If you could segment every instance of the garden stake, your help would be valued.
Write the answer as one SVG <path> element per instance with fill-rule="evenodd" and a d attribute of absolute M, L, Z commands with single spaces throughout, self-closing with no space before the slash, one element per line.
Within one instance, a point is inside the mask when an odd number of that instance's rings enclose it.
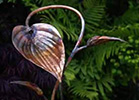
<path fill-rule="evenodd" d="M 17 26 L 13 29 L 12 36 L 12 41 L 16 49 L 28 60 L 45 70 L 52 74 L 57 80 L 54 87 L 51 98 L 51 100 L 54 100 L 55 98 L 56 91 L 59 85 L 62 81 L 62 78 L 64 71 L 72 59 L 75 54 L 79 51 L 88 47 L 97 45 L 110 41 L 119 41 L 124 42 L 124 40 L 118 38 L 105 36 L 97 36 L 93 37 L 88 40 L 86 45 L 84 46 L 79 47 L 80 44 L 83 37 L 85 25 L 85 22 L 80 12 L 74 8 L 68 6 L 62 5 L 49 5 L 51 6 L 47 6 L 39 8 L 31 12 L 28 16 L 25 23 L 27 25 L 25 26 L 21 25 Z M 41 11 L 49 9 L 56 9 L 58 8 L 62 8 L 70 10 L 76 13 L 79 17 L 81 21 L 81 31 L 78 40 L 67 61 L 65 65 L 65 51 L 63 42 L 59 33 L 56 28 L 49 24 L 41 23 L 33 24 L 30 28 L 29 25 L 29 21 L 32 16 L 38 12 Z"/>
<path fill-rule="evenodd" d="M 75 12 L 80 18 L 82 23 L 82 27 L 80 36 L 79 37 L 80 42 L 81 40 L 83 35 L 84 27 L 84 20 L 82 16 L 79 11 L 71 7 L 62 5 L 52 5 L 50 6 L 42 7 L 38 9 L 37 9 L 29 14 L 26 20 L 26 26 L 21 25 L 17 26 L 13 29 L 12 36 L 12 41 L 17 50 L 27 59 L 38 66 L 42 68 L 46 71 L 50 72 L 51 74 L 57 78 L 57 81 L 54 89 L 52 95 L 52 100 L 54 100 L 55 93 L 58 87 L 58 84 L 63 80 L 61 80 L 65 63 L 65 52 L 63 42 L 59 33 L 56 28 L 51 25 L 42 23 L 33 24 L 32 27 L 29 27 L 29 21 L 32 15 L 36 14 L 37 12 L 42 11 L 48 9 L 54 9 L 61 8 L 68 9 Z M 78 42 L 75 47 L 80 43 Z"/>

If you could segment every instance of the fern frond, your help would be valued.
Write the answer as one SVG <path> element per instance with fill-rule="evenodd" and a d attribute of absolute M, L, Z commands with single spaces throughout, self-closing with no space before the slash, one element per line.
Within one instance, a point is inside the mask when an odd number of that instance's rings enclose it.
<path fill-rule="evenodd" d="M 114 24 L 114 25 L 118 25 L 125 26 L 129 24 L 132 25 L 139 22 L 139 12 L 138 14 L 139 10 L 139 6 L 137 7 L 129 8 L 123 15 L 115 19 Z"/>
<path fill-rule="evenodd" d="M 84 83 L 80 81 L 77 80 L 73 82 L 76 84 L 72 84 L 70 91 L 74 94 L 84 98 L 88 98 L 89 100 L 93 100 L 93 98 L 94 98 L 99 95 L 98 94 L 96 91 L 96 90 L 93 89 L 91 85 L 90 87 L 87 83 Z"/>

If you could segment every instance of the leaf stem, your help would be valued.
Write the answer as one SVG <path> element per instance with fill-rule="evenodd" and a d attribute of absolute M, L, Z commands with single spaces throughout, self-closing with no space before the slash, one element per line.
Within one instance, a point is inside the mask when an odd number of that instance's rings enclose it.
<path fill-rule="evenodd" d="M 59 80 L 57 80 L 52 93 L 51 100 L 55 100 L 55 96 L 57 89 L 59 85 Z"/>
<path fill-rule="evenodd" d="M 51 6 L 47 6 L 39 8 L 31 12 L 27 17 L 25 23 L 28 28 L 29 26 L 29 21 L 32 16 L 38 12 L 41 11 L 49 9 L 53 9 L 62 8 L 70 10 L 76 13 L 79 17 L 81 21 L 81 31 L 77 42 L 76 43 L 76 44 L 73 50 L 72 51 L 72 52 L 68 59 L 69 59 L 64 67 L 65 70 L 65 66 L 66 68 L 67 66 L 71 60 L 72 58 L 75 54 L 77 49 L 80 44 L 83 37 L 84 30 L 85 26 L 85 22 L 84 19 L 79 11 L 74 8 L 70 7 L 71 6 L 59 5 L 49 5 Z M 52 94 L 51 100 L 54 100 L 56 91 L 59 85 L 59 82 L 58 79 L 54 87 Z M 64 70 L 63 71 L 64 74 Z"/>

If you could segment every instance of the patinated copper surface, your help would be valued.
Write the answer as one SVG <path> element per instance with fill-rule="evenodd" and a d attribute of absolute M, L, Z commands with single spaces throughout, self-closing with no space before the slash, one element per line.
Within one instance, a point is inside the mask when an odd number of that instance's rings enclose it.
<path fill-rule="evenodd" d="M 61 5 L 49 5 L 51 6 L 47 6 L 39 8 L 35 10 L 29 14 L 26 20 L 26 26 L 20 25 L 21 26 L 17 26 L 13 29 L 12 38 L 13 43 L 16 48 L 24 57 L 38 66 L 49 72 L 57 78 L 60 83 L 61 81 L 62 76 L 63 72 L 65 66 L 66 67 L 71 60 L 71 59 L 74 55 L 77 52 L 75 52 L 80 43 L 83 36 L 84 29 L 85 27 L 85 23 L 83 18 L 80 12 L 77 10 L 69 6 Z M 58 8 L 62 8 L 70 10 L 74 12 L 78 15 L 81 20 L 81 31 L 77 42 L 71 54 L 68 59 L 66 66 L 65 63 L 65 52 L 63 43 L 60 35 L 56 28 L 51 25 L 42 23 L 35 24 L 30 27 L 29 26 L 29 21 L 31 17 L 32 16 L 36 13 L 47 9 L 56 9 Z"/>
<path fill-rule="evenodd" d="M 27 59 L 33 63 L 37 65 L 47 71 L 54 75 L 60 82 L 61 80 L 62 74 L 64 66 L 65 60 L 65 52 L 63 43 L 60 35 L 56 28 L 55 29 L 52 25 L 41 23 L 37 23 L 39 24 L 35 24 L 29 29 L 25 26 L 17 26 L 13 29 L 12 40 L 14 45 L 19 52 Z"/>
<path fill-rule="evenodd" d="M 87 41 L 87 46 L 93 46 L 98 45 L 111 41 L 118 41 L 125 42 L 125 41 L 119 38 L 106 36 L 95 36 L 91 38 Z"/>
<path fill-rule="evenodd" d="M 13 29 L 12 38 L 13 43 L 17 50 L 27 59 L 38 66 L 49 72 L 53 75 L 58 79 L 53 90 L 51 100 L 54 100 L 56 91 L 60 82 L 62 81 L 62 75 L 64 71 L 64 70 L 68 65 L 74 56 L 77 52 L 90 46 L 94 46 L 97 45 L 110 41 L 118 41 L 125 42 L 125 41 L 118 38 L 113 37 L 101 36 L 97 36 L 93 37 L 88 40 L 86 45 L 80 47 L 80 44 L 83 37 L 85 25 L 85 23 L 84 19 L 79 11 L 74 8 L 68 6 L 62 5 L 49 5 L 51 6 L 47 6 L 39 8 L 31 12 L 28 16 L 25 23 L 26 23 L 26 26 L 20 25 L 21 26 L 17 26 Z M 65 64 L 65 51 L 64 47 L 63 42 L 59 33 L 56 28 L 51 25 L 42 23 L 33 24 L 30 28 L 29 25 L 29 21 L 31 17 L 32 16 L 38 12 L 41 11 L 48 9 L 56 9 L 58 8 L 62 8 L 70 10 L 76 13 L 79 17 L 81 21 L 81 31 L 78 40 L 75 45 L 75 46 L 70 55 L 68 58 L 67 62 Z"/>

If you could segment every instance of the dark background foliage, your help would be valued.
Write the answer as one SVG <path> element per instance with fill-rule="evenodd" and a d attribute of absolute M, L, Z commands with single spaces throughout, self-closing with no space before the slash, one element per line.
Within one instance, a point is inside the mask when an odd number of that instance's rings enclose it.
<path fill-rule="evenodd" d="M 31 11 L 40 7 L 45 6 L 52 4 L 63 4 L 71 6 L 77 9 L 82 13 L 84 17 L 86 22 L 85 35 L 83 40 L 82 45 L 86 43 L 87 39 L 95 35 L 104 35 L 120 37 L 128 42 L 127 44 L 117 42 L 113 42 L 84 50 L 78 53 L 68 67 L 64 75 L 63 88 L 64 99 L 69 100 L 134 100 L 139 100 L 139 37 L 139 0 L 70 0 L 72 1 L 65 0 L 59 1 L 61 0 L 0 0 L 0 100 L 43 100 L 43 98 L 39 97 L 35 92 L 30 89 L 26 87 L 14 84 L 9 84 L 10 81 L 17 80 L 28 81 L 32 82 L 36 84 L 43 90 L 44 94 L 50 100 L 50 96 L 54 85 L 56 80 L 52 75 L 28 61 L 24 58 L 21 55 L 14 47 L 11 40 L 11 36 L 13 27 L 17 25 L 24 25 L 25 20 L 27 16 Z M 69 55 L 78 37 L 80 29 L 80 22 L 74 13 L 70 12 L 70 11 L 58 9 L 59 10 L 50 10 L 41 12 L 34 16 L 31 20 L 31 24 L 33 23 L 42 22 L 51 24 L 55 26 L 58 30 L 62 36 L 63 40 L 65 44 L 66 52 L 67 57 Z M 57 93 L 56 99 L 59 100 L 59 93 Z"/>

